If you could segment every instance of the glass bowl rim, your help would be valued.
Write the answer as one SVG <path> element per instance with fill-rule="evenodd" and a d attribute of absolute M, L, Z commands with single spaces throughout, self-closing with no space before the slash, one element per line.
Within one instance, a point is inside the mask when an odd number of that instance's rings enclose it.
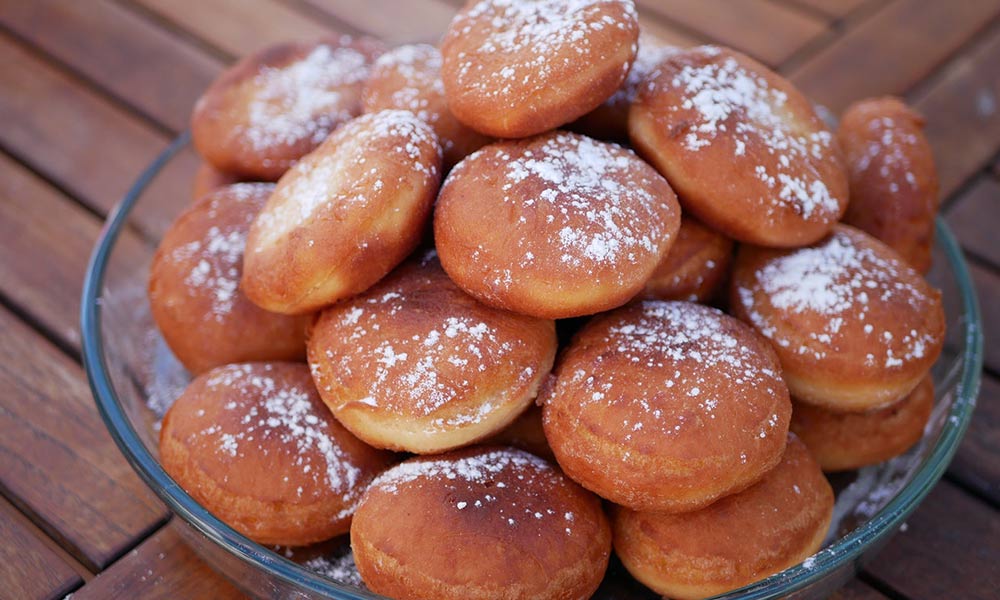
<path fill-rule="evenodd" d="M 80 308 L 83 363 L 97 407 L 116 445 L 142 480 L 183 520 L 223 549 L 246 563 L 290 584 L 317 594 L 351 600 L 369 600 L 380 596 L 346 587 L 311 571 L 250 540 L 224 523 L 195 501 L 167 474 L 142 441 L 119 401 L 108 370 L 101 330 L 101 292 L 111 252 L 133 208 L 150 183 L 170 160 L 190 144 L 190 132 L 185 131 L 174 140 L 141 174 L 122 199 L 108 215 L 87 266 Z M 859 557 L 865 549 L 896 530 L 919 504 L 944 473 L 969 424 L 978 392 L 983 358 L 981 320 L 976 294 L 961 248 L 940 216 L 936 222 L 936 235 L 958 284 L 963 312 L 967 317 L 964 327 L 966 356 L 957 383 L 956 396 L 945 418 L 939 439 L 911 481 L 870 519 L 814 556 L 809 567 L 800 564 L 745 587 L 720 595 L 715 598 L 775 598 L 795 592 L 823 578 L 826 574 Z"/>

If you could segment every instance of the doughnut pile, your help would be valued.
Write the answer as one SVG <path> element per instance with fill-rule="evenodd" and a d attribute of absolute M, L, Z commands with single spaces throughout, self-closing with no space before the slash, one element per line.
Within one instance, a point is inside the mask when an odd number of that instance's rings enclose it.
<path fill-rule="evenodd" d="M 204 161 L 193 184 L 195 199 L 164 235 L 150 268 L 149 307 L 165 342 L 194 378 L 166 413 L 160 433 L 160 463 L 177 484 L 223 521 L 259 544 L 302 547 L 348 534 L 359 576 L 370 591 L 399 599 L 587 599 L 599 590 L 613 551 L 636 581 L 669 598 L 703 598 L 749 585 L 805 561 L 829 539 L 835 496 L 823 472 L 862 469 L 905 453 L 921 439 L 936 401 L 930 369 L 943 349 L 945 321 L 940 293 L 925 280 L 937 206 L 937 176 L 919 115 L 894 98 L 867 99 L 851 107 L 833 133 L 792 83 L 735 50 L 713 46 L 678 49 L 641 34 L 633 0 L 470 0 L 453 20 L 439 47 L 420 44 L 388 49 L 374 39 L 345 37 L 267 47 L 224 72 L 197 103 L 192 119 L 195 147 Z"/>

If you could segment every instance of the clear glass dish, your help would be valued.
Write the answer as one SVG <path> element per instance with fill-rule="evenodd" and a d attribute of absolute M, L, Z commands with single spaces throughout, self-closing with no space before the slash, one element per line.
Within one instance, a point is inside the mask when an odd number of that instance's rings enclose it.
<path fill-rule="evenodd" d="M 190 200 L 185 192 L 196 163 L 186 134 L 181 136 L 147 169 L 109 217 L 90 261 L 83 292 L 81 315 L 85 367 L 99 409 L 114 440 L 137 473 L 178 517 L 179 530 L 190 546 L 210 565 L 255 597 L 363 599 L 380 598 L 364 589 L 351 571 L 349 551 L 344 539 L 292 553 L 256 544 L 217 519 L 182 490 L 159 465 L 157 458 L 157 428 L 160 416 L 188 379 L 153 327 L 146 298 L 149 260 L 163 231 Z M 939 220 L 931 282 L 943 292 L 948 331 L 945 350 L 933 370 L 937 403 L 921 442 L 904 455 L 880 465 L 832 478 L 837 495 L 834 524 L 822 550 L 804 563 L 719 598 L 824 598 L 852 578 L 898 529 L 944 473 L 968 425 L 978 392 L 982 357 L 981 323 L 975 293 L 961 251 L 947 227 Z M 614 559 L 604 583 L 595 598 L 655 598 L 654 594 L 632 580 Z M 326 575 L 345 579 L 341 583 Z"/>

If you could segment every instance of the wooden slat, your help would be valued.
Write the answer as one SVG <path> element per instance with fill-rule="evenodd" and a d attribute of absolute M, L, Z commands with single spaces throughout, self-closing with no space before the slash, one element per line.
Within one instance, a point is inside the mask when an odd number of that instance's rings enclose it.
<path fill-rule="evenodd" d="M 950 468 L 949 473 L 971 488 L 1000 505 L 1000 380 L 988 374 L 983 374 L 981 390 L 972 422 Z M 994 330 L 989 332 L 993 338 L 998 333 Z M 994 297 L 994 303 L 999 299 Z"/>
<path fill-rule="evenodd" d="M 272 0 L 131 0 L 154 13 L 200 38 L 233 57 L 241 57 L 274 43 L 314 39 L 330 33 L 332 28 L 306 16 L 288 5 Z"/>
<path fill-rule="evenodd" d="M 1000 331 L 1000 272 L 994 269 L 985 268 L 973 263 L 970 267 L 973 282 L 977 289 L 983 324 L 983 330 L 987 337 L 984 347 L 984 363 L 986 367 L 1000 373 L 1000 343 L 996 343 L 996 336 Z"/>
<path fill-rule="evenodd" d="M 124 7 L 108 0 L 91 0 L 84 2 L 73 0 L 0 0 L 0 23 L 132 105 L 164 125 L 176 131 L 186 128 L 193 103 L 221 69 L 220 62 Z"/>
<path fill-rule="evenodd" d="M 166 510 L 138 479 L 118 452 L 98 416 L 81 368 L 5 309 L 0 309 L 0 425 L 0 484 L 6 496 L 81 562 L 93 570 L 100 570 L 146 535 L 167 517 Z"/>
<path fill-rule="evenodd" d="M 858 579 L 854 579 L 831 596 L 831 600 L 885 600 L 887 597 L 867 584 Z"/>
<path fill-rule="evenodd" d="M 645 13 L 641 13 L 639 18 L 640 28 L 643 33 L 647 33 L 666 43 L 682 47 L 692 47 L 706 43 L 708 40 L 688 30 L 682 30 L 662 20 L 649 16 Z"/>
<path fill-rule="evenodd" d="M 995 511 L 950 483 L 942 482 L 936 487 L 908 521 L 907 530 L 896 536 L 865 571 L 899 592 L 903 597 L 915 599 L 930 598 L 994 599 L 1000 587 L 1000 522 Z"/>
<path fill-rule="evenodd" d="M 779 65 L 790 57 L 812 39 L 823 32 L 827 26 L 823 21 L 796 9 L 764 0 L 742 0 L 735 2 L 724 0 L 638 0 L 640 12 L 645 12 L 681 24 L 722 43 L 752 55 L 770 65 Z"/>
<path fill-rule="evenodd" d="M 0 578 L 3 588 L 0 593 L 3 597 L 25 599 L 61 598 L 84 582 L 73 568 L 56 553 L 52 551 L 39 535 L 44 535 L 30 524 L 17 510 L 0 497 Z"/>
<path fill-rule="evenodd" d="M 402 2 L 395 0 L 370 0 L 360 3 L 355 0 L 302 0 L 307 3 L 362 31 L 379 38 L 391 45 L 418 42 L 437 44 L 452 19 L 458 8 L 442 0 L 409 0 Z"/>
<path fill-rule="evenodd" d="M 961 2 L 942 2 L 938 0 L 896 0 L 850 29 L 838 40 L 795 68 L 789 75 L 805 94 L 838 113 L 855 100 L 870 96 L 889 94 L 903 94 L 930 73 L 987 24 L 1000 10 L 1000 0 L 968 0 Z"/>
<path fill-rule="evenodd" d="M 871 3 L 873 0 L 782 0 L 786 3 L 808 7 L 830 17 L 839 19 L 848 15 L 861 6 L 867 3 Z M 883 0 L 874 0 L 876 3 Z"/>
<path fill-rule="evenodd" d="M 188 598 L 211 598 L 215 600 L 240 599 L 245 597 L 225 579 L 213 571 L 185 545 L 178 534 L 168 525 L 146 540 L 138 547 L 76 592 L 73 600 L 104 600 L 110 598 L 141 598 L 145 600 Z"/>
<path fill-rule="evenodd" d="M 969 189 L 956 199 L 947 212 L 946 220 L 965 249 L 990 262 L 995 266 L 1000 267 L 1000 245 L 997 238 L 997 225 L 1000 221 L 1000 182 L 987 175 L 976 180 Z"/>
<path fill-rule="evenodd" d="M 3 84 L 0 96 L 0 145 L 62 188 L 68 190 L 93 209 L 103 214 L 119 201 L 136 177 L 170 142 L 165 136 L 95 93 L 81 86 L 79 82 L 7 38 L 0 36 L 0 71 Z M 137 213 L 146 231 L 160 231 L 178 206 L 189 203 L 191 180 L 198 163 L 190 153 L 174 163 L 169 176 L 162 179 Z"/>

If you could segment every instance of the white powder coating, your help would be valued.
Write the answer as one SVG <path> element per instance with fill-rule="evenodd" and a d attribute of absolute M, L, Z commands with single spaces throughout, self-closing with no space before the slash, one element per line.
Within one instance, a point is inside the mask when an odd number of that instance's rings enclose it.
<path fill-rule="evenodd" d="M 358 571 L 352 550 L 348 549 L 346 553 L 339 557 L 332 557 L 320 556 L 312 558 L 302 563 L 305 568 L 313 572 L 340 583 L 362 588 L 364 584 Z"/>
<path fill-rule="evenodd" d="M 261 444 L 266 440 L 278 439 L 292 458 L 293 466 L 320 484 L 325 483 L 331 491 L 347 496 L 350 513 L 361 494 L 361 472 L 350 460 L 332 436 L 329 422 L 332 418 L 314 391 L 300 388 L 276 380 L 270 374 L 274 367 L 269 364 L 237 364 L 223 367 L 215 371 L 206 382 L 207 389 L 213 392 L 237 397 L 222 408 L 237 413 L 241 429 L 235 433 L 223 432 L 219 425 L 211 425 L 202 430 L 200 434 L 217 437 L 219 453 L 231 458 L 238 458 L 267 452 Z"/>
<path fill-rule="evenodd" d="M 592 41 L 604 29 L 630 30 L 636 27 L 637 14 L 632 0 L 482 0 L 457 16 L 452 22 L 448 37 L 468 38 L 475 28 L 477 35 L 486 34 L 482 44 L 458 54 L 457 88 L 472 91 L 478 96 L 495 98 L 503 106 L 516 109 L 527 99 L 559 82 L 554 80 L 560 75 L 580 70 L 581 66 L 599 62 L 606 57 L 598 51 Z M 610 11 L 618 16 L 597 14 L 599 9 L 619 4 L 623 11 Z M 497 56 L 502 57 L 503 68 L 495 69 L 491 66 L 497 64 Z"/>
<path fill-rule="evenodd" d="M 650 92 L 666 84 L 658 75 L 664 67 L 674 73 L 668 85 L 683 92 L 684 101 L 668 109 L 689 124 L 683 146 L 692 153 L 719 143 L 720 137 L 734 142 L 734 158 L 750 164 L 768 192 L 761 199 L 764 206 L 777 203 L 792 209 L 804 219 L 836 217 L 839 213 L 839 203 L 824 182 L 816 165 L 834 151 L 832 134 L 824 129 L 813 131 L 795 130 L 789 120 L 788 94 L 771 86 L 763 76 L 743 67 L 737 59 L 712 46 L 703 46 L 689 51 L 666 66 L 655 69 L 647 80 Z M 753 148 L 757 156 L 748 154 L 747 148 Z"/>
<path fill-rule="evenodd" d="M 864 151 L 858 159 L 850 162 L 852 177 L 858 179 L 869 176 L 870 171 L 877 169 L 875 174 L 884 179 L 892 179 L 886 183 L 888 189 L 883 191 L 893 194 L 901 191 L 896 177 L 898 173 L 903 173 L 903 178 L 908 188 L 913 191 L 919 191 L 918 181 L 913 171 L 914 167 L 911 156 L 926 152 L 925 143 L 916 135 L 890 117 L 884 116 L 870 119 L 866 124 L 867 133 Z"/>
<path fill-rule="evenodd" d="M 660 45 L 647 38 L 640 36 L 639 45 L 635 59 L 627 76 L 621 87 L 605 101 L 606 105 L 614 107 L 627 107 L 634 101 L 642 84 L 646 78 L 664 59 L 682 50 L 678 47 L 666 45 Z"/>
<path fill-rule="evenodd" d="M 295 145 L 306 139 L 314 146 L 320 143 L 338 126 L 360 112 L 353 94 L 344 94 L 345 88 L 362 85 L 369 73 L 369 58 L 357 49 L 320 44 L 305 56 L 283 67 L 264 66 L 250 83 L 256 92 L 247 106 L 246 122 L 235 131 L 256 150 L 263 150 L 280 145 Z M 341 41 L 346 44 L 352 42 L 348 36 Z"/>
<path fill-rule="evenodd" d="M 404 83 L 392 92 L 390 103 L 395 108 L 408 110 L 414 113 L 422 120 L 432 125 L 441 120 L 442 115 L 441 110 L 445 105 L 443 100 L 445 91 L 440 74 L 442 59 L 440 52 L 437 48 L 428 44 L 414 44 L 400 46 L 380 56 L 373 69 L 373 80 L 381 75 L 380 85 L 386 85 L 387 81 L 391 82 L 393 75 L 401 79 Z M 451 139 L 441 139 L 443 147 L 447 152 L 454 144 Z"/>

